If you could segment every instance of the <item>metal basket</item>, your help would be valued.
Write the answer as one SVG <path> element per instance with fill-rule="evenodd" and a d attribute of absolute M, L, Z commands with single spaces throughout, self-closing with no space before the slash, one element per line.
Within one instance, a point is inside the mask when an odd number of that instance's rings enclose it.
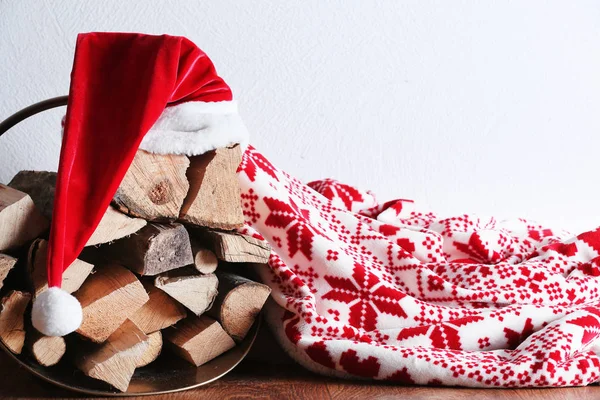
<path fill-rule="evenodd" d="M 0 342 L 0 347 L 13 359 L 25 369 L 42 379 L 59 387 L 90 395 L 107 396 L 128 396 L 151 395 L 170 393 L 191 389 L 213 382 L 228 373 L 244 359 L 255 340 L 260 327 L 260 317 L 259 317 L 244 340 L 235 347 L 222 355 L 199 367 L 195 367 L 174 355 L 167 349 L 162 353 L 156 361 L 145 367 L 137 369 L 126 392 L 119 392 L 106 383 L 87 377 L 67 361 L 68 353 L 57 365 L 50 367 L 43 367 L 24 349 L 21 355 L 13 354 L 5 345 Z M 60 96 L 36 103 L 19 111 L 0 123 L 0 136 L 19 123 L 32 116 L 47 110 L 67 105 L 68 96 Z"/>

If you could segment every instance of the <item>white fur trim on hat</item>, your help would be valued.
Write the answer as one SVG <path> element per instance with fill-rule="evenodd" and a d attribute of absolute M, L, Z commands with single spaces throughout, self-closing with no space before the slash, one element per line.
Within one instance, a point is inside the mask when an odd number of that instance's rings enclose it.
<path fill-rule="evenodd" d="M 199 155 L 215 149 L 239 143 L 245 146 L 249 138 L 248 132 L 238 113 L 236 101 L 210 102 L 195 101 L 181 104 L 166 108 L 157 121 L 141 142 L 140 149 L 153 153 L 164 154 Z"/>
<path fill-rule="evenodd" d="M 57 287 L 51 287 L 40 294 L 35 298 L 32 308 L 32 323 L 35 329 L 47 336 L 64 336 L 78 329 L 82 322 L 82 308 L 78 300 L 73 296 L 67 292 Z"/>

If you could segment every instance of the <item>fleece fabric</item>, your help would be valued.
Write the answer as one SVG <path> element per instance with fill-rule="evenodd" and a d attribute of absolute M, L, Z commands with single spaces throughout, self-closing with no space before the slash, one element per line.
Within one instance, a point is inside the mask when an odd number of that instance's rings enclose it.
<path fill-rule="evenodd" d="M 247 225 L 245 232 L 268 241 L 273 248 L 268 267 L 260 268 L 260 276 L 272 289 L 272 302 L 268 308 L 268 319 L 280 342 L 297 361 L 315 371 L 336 376 L 374 379 L 410 384 L 482 387 L 526 387 L 586 385 L 598 381 L 600 374 L 599 344 L 600 322 L 600 229 L 575 236 L 521 219 L 505 221 L 468 215 L 445 218 L 421 208 L 411 200 L 392 200 L 379 205 L 372 193 L 329 179 L 304 184 L 273 165 L 256 149 L 248 147 L 238 172 L 243 191 L 242 202 Z"/>

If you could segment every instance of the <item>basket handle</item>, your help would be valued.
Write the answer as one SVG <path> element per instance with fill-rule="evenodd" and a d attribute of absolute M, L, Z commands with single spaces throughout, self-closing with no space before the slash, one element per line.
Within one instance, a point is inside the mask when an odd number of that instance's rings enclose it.
<path fill-rule="evenodd" d="M 42 101 L 29 106 L 15 113 L 0 123 L 0 137 L 11 128 L 26 119 L 32 116 L 47 110 L 67 105 L 68 101 L 68 96 L 59 96 Z"/>

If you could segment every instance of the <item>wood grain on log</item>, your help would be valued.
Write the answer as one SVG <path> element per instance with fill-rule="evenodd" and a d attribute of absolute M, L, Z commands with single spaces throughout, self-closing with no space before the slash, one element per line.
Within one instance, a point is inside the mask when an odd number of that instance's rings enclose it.
<path fill-rule="evenodd" d="M 197 241 L 192 241 L 192 251 L 194 259 L 194 265 L 197 271 L 203 274 L 209 274 L 214 273 L 218 266 L 218 260 L 215 254 L 210 250 L 203 247 L 199 245 Z"/>
<path fill-rule="evenodd" d="M 199 366 L 215 358 L 236 345 L 233 339 L 223 330 L 218 321 L 206 316 L 197 317 L 190 316 L 173 327 L 164 331 L 164 336 L 165 340 L 172 344 L 172 347 L 179 356 L 195 365 Z"/>
<path fill-rule="evenodd" d="M 151 221 L 162 222 L 169 222 L 177 219 L 184 200 L 188 192 L 189 186 L 186 176 L 186 172 L 190 163 L 187 157 L 182 155 L 165 155 L 153 154 L 139 149 L 132 163 L 113 199 L 114 203 L 118 209 L 130 215 Z"/>
<path fill-rule="evenodd" d="M 140 218 L 133 218 L 126 215 L 109 206 L 96 229 L 86 244 L 86 246 L 93 246 L 105 243 L 109 243 L 119 239 L 124 238 L 137 232 L 148 224 L 146 221 Z"/>
<path fill-rule="evenodd" d="M 156 360 L 162 351 L 163 341 L 161 332 L 157 331 L 152 333 L 148 335 L 148 347 L 142 355 L 138 361 L 136 367 L 138 368 L 143 367 L 151 363 Z"/>
<path fill-rule="evenodd" d="M 192 268 L 184 268 L 157 277 L 155 281 L 155 286 L 183 305 L 195 314 L 200 315 L 210 308 L 217 294 L 218 279 L 214 274 L 203 275 L 199 274 Z"/>
<path fill-rule="evenodd" d="M 28 194 L 29 194 L 35 205 L 49 221 L 52 217 L 57 174 L 55 172 L 39 171 L 21 171 L 10 181 L 9 186 Z M 146 225 L 146 221 L 138 218 L 132 218 L 116 210 L 109 206 L 98 226 L 86 244 L 86 246 L 96 245 L 113 241 L 125 237 L 134 233 Z"/>
<path fill-rule="evenodd" d="M 202 229 L 192 229 L 191 233 L 193 240 L 197 240 L 214 252 L 218 259 L 223 261 L 230 262 L 239 263 L 243 262 L 248 263 L 257 263 L 262 264 L 267 263 L 270 256 L 271 250 L 270 245 L 265 241 L 253 238 L 253 237 L 232 232 L 225 232 Z"/>
<path fill-rule="evenodd" d="M 163 272 L 189 265 L 194 263 L 189 235 L 185 228 L 180 224 L 164 224 L 150 223 L 135 234 L 129 237 L 121 239 L 105 246 L 101 247 L 99 253 L 108 261 L 118 263 L 125 266 L 138 274 L 146 276 L 153 276 Z"/>
<path fill-rule="evenodd" d="M 56 336 L 53 337 L 45 336 L 32 328 L 27 334 L 27 346 L 30 352 L 38 363 L 43 366 L 51 366 L 57 364 L 63 357 L 66 351 L 66 344 L 64 338 Z"/>
<path fill-rule="evenodd" d="M 221 148 L 198 156 L 190 157 L 190 166 L 187 172 L 187 178 L 190 183 L 189 191 L 182 206 L 179 218 L 186 224 L 229 230 L 243 227 L 244 219 L 241 204 L 241 192 L 236 172 L 241 160 L 241 147 L 237 145 L 231 148 Z"/>
<path fill-rule="evenodd" d="M 40 236 L 49 226 L 49 222 L 38 210 L 31 199 L 27 194 L 7 186 L 0 184 L 0 252 L 17 248 L 23 245 L 27 242 Z"/>
<path fill-rule="evenodd" d="M 143 282 L 144 287 L 148 293 L 149 299 L 146 303 L 129 318 L 133 322 L 146 334 L 150 334 L 173 325 L 182 319 L 186 317 L 187 313 L 184 307 L 164 292 L 148 282 Z"/>
<path fill-rule="evenodd" d="M 133 322 L 126 320 L 120 327 L 107 338 L 106 342 L 89 350 L 79 354 L 79 358 L 75 360 L 76 365 L 85 375 L 108 383 L 123 392 L 127 390 L 129 383 L 137 365 L 147 349 L 149 345 L 149 339 Z"/>
<path fill-rule="evenodd" d="M 271 293 L 271 289 L 266 285 L 252 281 L 240 276 L 225 272 L 217 271 L 218 283 L 218 294 L 212 307 L 208 312 L 208 315 L 218 320 L 225 331 L 237 342 L 242 341 L 250 329 L 266 301 Z"/>
<path fill-rule="evenodd" d="M 20 354 L 25 342 L 24 317 L 25 312 L 31 300 L 31 294 L 19 291 L 11 291 L 3 298 L 1 303 L 2 307 L 0 311 L 0 341 L 11 351 L 16 354 Z"/>
<path fill-rule="evenodd" d="M 28 269 L 29 275 L 33 288 L 33 295 L 37 296 L 48 288 L 47 271 L 46 265 L 47 263 L 47 248 L 48 242 L 43 239 L 38 239 L 31 244 L 28 254 Z M 62 289 L 70 293 L 77 291 L 93 270 L 93 265 L 78 259 L 77 259 L 63 272 Z"/>
<path fill-rule="evenodd" d="M 4 254 L 0 254 L 0 290 L 3 286 L 4 281 L 12 269 L 16 264 L 18 260 L 17 259 Z"/>
<path fill-rule="evenodd" d="M 120 265 L 112 264 L 98 266 L 96 273 L 90 276 L 74 295 L 80 301 L 83 311 L 83 321 L 77 332 L 81 335 L 97 343 L 103 342 L 125 322 L 130 316 L 135 314 L 149 299 L 145 289 L 133 273 Z"/>

